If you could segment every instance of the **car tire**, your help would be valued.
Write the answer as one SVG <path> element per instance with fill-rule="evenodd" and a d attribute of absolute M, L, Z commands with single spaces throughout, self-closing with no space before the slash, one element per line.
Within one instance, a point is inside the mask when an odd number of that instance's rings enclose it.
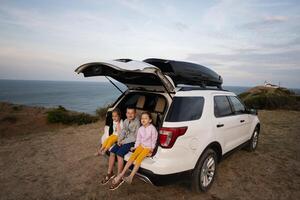
<path fill-rule="evenodd" d="M 206 192 L 211 186 L 215 178 L 216 174 L 217 159 L 217 155 L 215 151 L 211 149 L 207 149 L 202 155 L 198 161 L 193 171 L 192 175 L 192 179 L 191 186 L 193 191 L 195 192 L 199 192 L 201 191 Z"/>
<path fill-rule="evenodd" d="M 247 151 L 251 152 L 255 151 L 258 145 L 259 137 L 259 129 L 260 128 L 256 127 L 253 132 L 252 136 L 247 145 L 246 148 Z"/>

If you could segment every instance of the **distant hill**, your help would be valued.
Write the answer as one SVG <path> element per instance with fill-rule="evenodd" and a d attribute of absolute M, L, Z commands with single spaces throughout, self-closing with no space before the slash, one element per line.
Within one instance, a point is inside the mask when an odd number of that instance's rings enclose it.
<path fill-rule="evenodd" d="M 269 87 L 261 86 L 255 86 L 257 87 L 252 88 L 245 92 L 240 94 L 239 96 L 244 102 L 246 106 L 250 108 L 261 109 L 283 109 L 296 110 L 300 110 L 300 96 L 297 96 L 294 92 L 282 87 L 278 88 Z"/>

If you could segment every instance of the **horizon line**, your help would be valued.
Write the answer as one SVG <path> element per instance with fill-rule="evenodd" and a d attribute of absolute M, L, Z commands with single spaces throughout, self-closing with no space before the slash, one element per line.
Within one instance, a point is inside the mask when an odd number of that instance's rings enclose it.
<path fill-rule="evenodd" d="M 108 83 L 110 82 L 105 80 L 103 81 L 101 80 L 97 81 L 93 80 L 91 81 L 86 79 L 78 80 L 50 80 L 46 79 L 48 80 L 43 79 L 45 80 L 33 79 L 6 79 L 0 78 L 0 82 L 1 80 L 14 81 L 42 81 L 59 82 L 81 82 L 98 83 Z M 259 85 L 248 86 L 242 85 L 222 85 L 225 87 L 244 87 L 249 88 L 259 86 L 263 86 L 263 84 Z M 282 88 L 296 89 L 300 89 L 300 88 L 294 87 L 284 87 Z M 117 81 L 116 82 L 121 84 L 125 86 L 125 85 Z M 280 87 L 282 87 L 281 85 Z"/>

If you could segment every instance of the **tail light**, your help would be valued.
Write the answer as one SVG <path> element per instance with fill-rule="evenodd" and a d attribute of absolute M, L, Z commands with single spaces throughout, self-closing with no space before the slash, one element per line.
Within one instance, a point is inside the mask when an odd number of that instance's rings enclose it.
<path fill-rule="evenodd" d="M 160 130 L 159 138 L 160 144 L 161 147 L 168 148 L 172 148 L 175 142 L 178 137 L 184 135 L 187 129 L 187 127 L 183 127 L 173 128 L 162 127 Z"/>

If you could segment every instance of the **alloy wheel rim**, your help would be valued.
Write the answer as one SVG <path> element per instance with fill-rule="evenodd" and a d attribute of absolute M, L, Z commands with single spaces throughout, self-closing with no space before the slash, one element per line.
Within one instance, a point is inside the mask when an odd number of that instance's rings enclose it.
<path fill-rule="evenodd" d="M 254 133 L 252 144 L 252 148 L 255 149 L 257 145 L 258 141 L 258 134 L 256 130 Z"/>
<path fill-rule="evenodd" d="M 201 169 L 200 178 L 201 184 L 205 187 L 206 187 L 211 183 L 213 178 L 215 174 L 215 160 L 213 156 L 208 156 L 204 162 L 202 167 Z"/>

